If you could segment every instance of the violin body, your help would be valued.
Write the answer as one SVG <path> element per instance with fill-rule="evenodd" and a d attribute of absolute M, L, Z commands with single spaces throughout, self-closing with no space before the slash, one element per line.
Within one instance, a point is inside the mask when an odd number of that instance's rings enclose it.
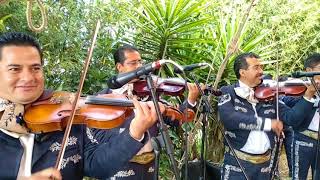
<path fill-rule="evenodd" d="M 84 97 L 80 98 L 78 104 L 75 116 L 72 124 L 84 124 L 91 128 L 104 129 L 111 129 L 120 126 L 133 112 L 132 106 L 134 107 L 133 103 L 123 95 L 113 94 L 103 94 L 101 95 Z M 75 94 L 67 92 L 54 92 L 51 97 L 46 99 L 35 102 L 26 108 L 26 112 L 24 114 L 24 120 L 28 128 L 35 133 L 42 133 L 65 130 L 72 108 L 72 102 Z M 175 108 L 171 107 L 166 107 L 164 114 L 172 120 L 177 120 L 181 123 L 185 122 L 189 122 L 194 119 L 195 113 L 191 109 L 187 109 L 187 112 L 182 112 Z"/>
<path fill-rule="evenodd" d="M 51 98 L 33 103 L 31 106 L 26 109 L 24 116 L 24 120 L 27 126 L 32 132 L 37 133 L 42 133 L 56 131 L 62 131 L 66 127 L 68 119 L 70 115 L 72 107 L 70 100 L 72 101 L 73 93 L 63 92 L 54 92 Z M 120 126 L 124 122 L 125 118 L 133 112 L 130 108 L 126 107 L 102 105 L 89 104 L 85 104 L 85 98 L 79 99 L 79 103 L 74 120 L 73 119 L 73 124 L 84 124 L 89 127 L 101 129 L 109 129 L 114 128 Z M 106 94 L 101 96 L 103 97 L 124 98 L 124 96 L 110 94 Z"/>

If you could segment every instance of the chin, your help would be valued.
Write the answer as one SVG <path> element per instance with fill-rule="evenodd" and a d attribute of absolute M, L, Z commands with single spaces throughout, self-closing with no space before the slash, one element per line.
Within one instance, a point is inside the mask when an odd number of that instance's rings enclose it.
<path fill-rule="evenodd" d="M 36 99 L 20 99 L 22 100 L 17 100 L 18 102 L 19 103 L 24 105 L 33 103 Z"/>
<path fill-rule="evenodd" d="M 263 82 L 262 78 L 261 80 L 260 78 L 258 82 L 257 80 L 257 86 L 261 85 Z"/>
<path fill-rule="evenodd" d="M 17 102 L 25 105 L 25 104 L 29 104 L 34 102 L 35 101 L 40 97 L 38 96 L 34 96 L 36 95 L 32 96 L 26 97 L 28 96 L 20 97 L 16 98 L 16 100 Z"/>

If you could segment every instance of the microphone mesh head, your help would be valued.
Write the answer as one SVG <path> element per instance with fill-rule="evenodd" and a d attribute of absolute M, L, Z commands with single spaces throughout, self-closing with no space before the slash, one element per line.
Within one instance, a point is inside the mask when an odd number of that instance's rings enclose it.
<path fill-rule="evenodd" d="M 294 72 L 290 75 L 294 78 L 299 78 L 300 76 L 300 72 L 299 71 L 298 72 Z"/>

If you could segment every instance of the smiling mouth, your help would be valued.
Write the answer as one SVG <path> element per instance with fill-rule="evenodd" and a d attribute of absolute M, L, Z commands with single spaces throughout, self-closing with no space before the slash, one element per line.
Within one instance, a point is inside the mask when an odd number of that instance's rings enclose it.
<path fill-rule="evenodd" d="M 31 90 L 32 90 L 38 86 L 17 86 L 16 88 L 24 90 L 28 90 L 26 91 Z"/>

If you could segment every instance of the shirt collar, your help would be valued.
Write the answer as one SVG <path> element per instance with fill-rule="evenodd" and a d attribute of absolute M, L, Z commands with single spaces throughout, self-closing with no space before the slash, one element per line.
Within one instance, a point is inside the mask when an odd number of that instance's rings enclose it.
<path fill-rule="evenodd" d="M 133 85 L 131 82 L 130 84 L 126 84 L 120 88 L 116 89 L 112 89 L 112 92 L 116 94 L 125 94 L 125 92 L 126 92 L 130 89 L 132 88 L 130 86 L 134 87 L 133 86 Z"/>
<path fill-rule="evenodd" d="M 234 89 L 237 96 L 238 94 L 238 96 L 243 98 L 247 100 L 251 103 L 253 104 L 258 103 L 258 101 L 254 96 L 254 89 L 250 87 L 244 83 L 239 80 L 239 87 L 235 87 Z"/>
<path fill-rule="evenodd" d="M 248 86 L 248 85 L 244 83 L 240 80 L 239 81 L 239 87 L 248 88 L 253 90 L 254 89 Z"/>
<path fill-rule="evenodd" d="M 17 133 L 8 131 L 4 129 L 0 128 L 0 132 L 1 131 L 6 134 L 14 138 L 18 139 L 22 134 Z"/>

